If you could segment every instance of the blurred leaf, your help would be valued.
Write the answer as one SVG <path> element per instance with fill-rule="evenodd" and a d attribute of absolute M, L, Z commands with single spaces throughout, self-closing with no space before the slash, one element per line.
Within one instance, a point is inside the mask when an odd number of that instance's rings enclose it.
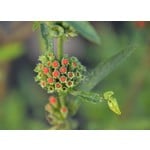
<path fill-rule="evenodd" d="M 0 119 L 3 119 L 1 120 L 0 121 L 3 126 L 2 128 L 5 129 L 22 129 L 24 128 L 24 124 L 26 117 L 25 112 L 26 114 L 25 109 L 24 100 L 23 102 L 22 98 L 18 93 L 18 91 L 15 91 L 11 92 L 7 99 L 6 98 L 2 105 L 1 108 L 3 112 L 3 114 Z"/>
<path fill-rule="evenodd" d="M 32 30 L 35 31 L 39 29 L 40 27 L 40 21 L 34 21 L 32 26 Z"/>
<path fill-rule="evenodd" d="M 125 61 L 127 57 L 128 57 L 132 54 L 135 49 L 135 47 L 134 46 L 130 46 L 128 47 L 115 55 L 110 58 L 110 59 L 103 63 L 98 64 L 94 70 L 93 68 L 93 72 L 92 70 L 87 77 L 83 82 L 79 88 L 80 90 L 89 91 L 91 90 L 101 81 L 109 74 L 115 69 L 124 61 Z"/>
<path fill-rule="evenodd" d="M 83 21 L 69 21 L 66 23 L 68 23 L 75 28 L 77 32 L 81 34 L 84 38 L 88 39 L 88 40 L 97 44 L 100 44 L 100 40 L 99 36 L 96 32 L 94 28 L 93 28 L 89 22 Z"/>
<path fill-rule="evenodd" d="M 3 61 L 7 62 L 5 61 L 10 61 L 17 58 L 18 57 L 20 57 L 24 52 L 21 44 L 19 43 L 14 43 L 12 44 L 0 46 L 0 62 L 5 62 Z"/>

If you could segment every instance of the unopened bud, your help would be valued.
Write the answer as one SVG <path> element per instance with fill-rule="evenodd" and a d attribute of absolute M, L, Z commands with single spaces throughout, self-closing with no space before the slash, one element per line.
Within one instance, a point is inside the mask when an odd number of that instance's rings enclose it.
<path fill-rule="evenodd" d="M 58 70 L 54 70 L 52 74 L 54 78 L 58 78 L 60 76 L 60 72 Z"/>
<path fill-rule="evenodd" d="M 46 74 L 48 74 L 49 70 L 47 67 L 44 67 L 43 69 L 43 73 Z"/>
<path fill-rule="evenodd" d="M 61 67 L 60 67 L 59 71 L 63 74 L 65 74 L 67 72 L 67 68 L 63 66 Z"/>
<path fill-rule="evenodd" d="M 56 108 L 58 105 L 57 99 L 53 96 L 50 96 L 49 99 L 49 103 Z"/>
<path fill-rule="evenodd" d="M 65 83 L 67 79 L 67 77 L 63 76 L 60 77 L 60 82 L 63 83 Z"/>
<path fill-rule="evenodd" d="M 51 77 L 50 76 L 47 80 L 47 81 L 49 84 L 53 84 L 54 83 L 54 79 Z"/>
<path fill-rule="evenodd" d="M 60 111 L 63 117 L 66 118 L 68 114 L 68 110 L 67 107 L 64 106 L 60 108 Z"/>
<path fill-rule="evenodd" d="M 54 68 L 58 68 L 60 66 L 58 61 L 56 59 L 52 64 L 53 69 Z"/>
<path fill-rule="evenodd" d="M 46 104 L 45 107 L 45 111 L 49 112 L 50 114 L 52 111 L 52 106 L 51 108 L 50 104 Z"/>
<path fill-rule="evenodd" d="M 45 81 L 41 81 L 40 84 L 42 88 L 46 87 L 46 82 Z"/>
<path fill-rule="evenodd" d="M 69 60 L 67 58 L 63 58 L 61 62 L 62 65 L 68 65 L 69 64 Z"/>

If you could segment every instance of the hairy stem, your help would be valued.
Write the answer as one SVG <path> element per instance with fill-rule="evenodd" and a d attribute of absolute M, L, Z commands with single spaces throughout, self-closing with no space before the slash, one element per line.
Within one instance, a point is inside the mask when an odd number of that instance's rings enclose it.
<path fill-rule="evenodd" d="M 40 24 L 41 32 L 42 37 L 45 43 L 46 50 L 51 51 L 52 53 L 53 49 L 53 42 L 52 38 L 50 38 L 49 34 L 49 30 L 47 24 L 44 22 Z"/>

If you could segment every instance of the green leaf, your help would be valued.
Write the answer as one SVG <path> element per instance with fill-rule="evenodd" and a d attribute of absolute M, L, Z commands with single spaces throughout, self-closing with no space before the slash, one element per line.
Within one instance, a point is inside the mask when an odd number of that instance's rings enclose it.
<path fill-rule="evenodd" d="M 80 86 L 79 88 L 80 90 L 89 91 L 91 90 L 101 81 L 114 70 L 124 61 L 125 61 L 127 57 L 128 57 L 132 54 L 135 49 L 135 47 L 134 46 L 130 46 L 128 47 L 115 55 L 110 58 L 110 59 L 103 63 L 98 64 L 96 68 L 91 71 L 87 77 Z"/>
<path fill-rule="evenodd" d="M 96 32 L 94 28 L 93 28 L 89 22 L 83 21 L 68 21 L 67 23 L 74 27 L 76 31 L 80 34 L 85 38 L 92 42 L 97 43 L 95 44 L 100 44 L 100 40 L 99 36 Z"/>

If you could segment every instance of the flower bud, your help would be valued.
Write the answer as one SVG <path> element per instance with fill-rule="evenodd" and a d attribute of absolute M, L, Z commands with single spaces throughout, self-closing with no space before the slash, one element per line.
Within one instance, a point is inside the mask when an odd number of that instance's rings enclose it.
<path fill-rule="evenodd" d="M 58 104 L 57 100 L 54 96 L 50 96 L 49 99 L 49 103 L 56 108 L 57 108 Z"/>
<path fill-rule="evenodd" d="M 63 74 L 65 74 L 67 72 L 67 68 L 63 66 L 58 70 Z"/>
<path fill-rule="evenodd" d="M 54 70 L 52 74 L 54 78 L 58 78 L 60 76 L 60 72 L 58 70 Z"/>
<path fill-rule="evenodd" d="M 63 117 L 66 118 L 68 114 L 68 110 L 66 106 L 62 106 L 60 109 L 60 111 Z"/>
<path fill-rule="evenodd" d="M 55 84 L 55 88 L 58 90 L 61 90 L 62 89 L 62 85 L 58 82 Z"/>
<path fill-rule="evenodd" d="M 44 67 L 43 69 L 43 73 L 46 74 L 48 74 L 49 70 L 47 67 Z"/>
<path fill-rule="evenodd" d="M 74 73 L 72 72 L 68 72 L 68 74 L 67 74 L 70 79 L 72 79 L 74 77 Z"/>
<path fill-rule="evenodd" d="M 68 65 L 69 64 L 69 60 L 67 58 L 63 58 L 61 62 L 62 65 Z"/>
<path fill-rule="evenodd" d="M 47 80 L 47 81 L 49 84 L 53 84 L 54 83 L 54 79 L 51 77 L 50 76 Z"/>
<path fill-rule="evenodd" d="M 53 88 L 55 87 L 51 86 L 49 87 L 47 92 L 49 93 L 53 93 L 55 89 Z"/>
<path fill-rule="evenodd" d="M 68 81 L 67 83 L 67 87 L 73 87 L 74 85 L 72 81 Z"/>
<path fill-rule="evenodd" d="M 65 76 L 61 76 L 60 78 L 60 82 L 63 83 L 65 83 L 67 79 Z"/>
<path fill-rule="evenodd" d="M 45 111 L 49 112 L 50 114 L 52 111 L 52 106 L 51 108 L 50 104 L 46 104 L 45 107 Z"/>
<path fill-rule="evenodd" d="M 54 68 L 58 68 L 60 66 L 58 61 L 56 59 L 52 64 L 53 69 Z"/>
<path fill-rule="evenodd" d="M 72 62 L 72 64 L 71 64 L 73 68 L 76 68 L 77 67 L 77 63 L 76 62 Z"/>
<path fill-rule="evenodd" d="M 49 61 L 48 60 L 47 64 L 50 68 L 51 65 L 51 62 Z"/>
<path fill-rule="evenodd" d="M 41 81 L 40 84 L 42 88 L 46 87 L 46 82 L 45 81 Z"/>

